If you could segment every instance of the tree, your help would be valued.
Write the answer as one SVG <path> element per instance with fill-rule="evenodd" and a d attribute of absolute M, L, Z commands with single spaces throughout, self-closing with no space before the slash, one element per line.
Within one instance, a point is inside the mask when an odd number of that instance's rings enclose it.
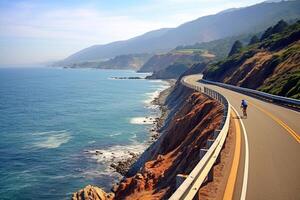
<path fill-rule="evenodd" d="M 241 51 L 239 50 L 241 50 L 243 46 L 241 42 L 238 40 L 236 41 L 235 41 L 231 49 L 229 55 L 228 53 L 228 57 L 232 56 L 232 55 L 237 53 Z"/>
<path fill-rule="evenodd" d="M 261 41 L 267 38 L 271 35 L 272 35 L 272 27 L 269 27 L 263 34 L 261 37 L 260 41 L 261 39 Z"/>
<path fill-rule="evenodd" d="M 284 21 L 284 20 L 280 20 L 275 26 L 271 27 L 268 28 L 263 34 L 261 38 L 261 41 L 267 38 L 273 34 L 275 34 L 283 31 L 288 25 L 289 24 Z"/>
<path fill-rule="evenodd" d="M 272 34 L 278 33 L 283 31 L 288 25 L 284 20 L 280 20 L 272 29 Z"/>
<path fill-rule="evenodd" d="M 259 38 L 255 35 L 250 39 L 250 41 L 248 45 L 251 45 L 259 42 Z"/>

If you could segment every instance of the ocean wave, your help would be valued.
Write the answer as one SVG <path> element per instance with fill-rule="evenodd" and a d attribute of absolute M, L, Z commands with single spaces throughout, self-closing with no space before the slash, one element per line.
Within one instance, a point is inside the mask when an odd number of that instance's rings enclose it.
<path fill-rule="evenodd" d="M 32 134 L 37 137 L 34 138 L 34 141 L 35 140 L 32 145 L 33 147 L 40 148 L 44 148 L 48 149 L 57 148 L 66 143 L 71 139 L 71 136 L 69 132 L 65 130 L 59 130 L 61 131 L 56 131 L 38 132 Z"/>
<path fill-rule="evenodd" d="M 131 124 L 135 124 L 146 125 L 155 124 L 153 123 L 157 120 L 156 119 L 155 117 L 133 117 L 135 118 L 131 118 L 130 121 Z"/>
<path fill-rule="evenodd" d="M 146 104 L 151 104 L 154 99 L 159 97 L 160 91 L 161 90 L 156 90 L 156 91 L 149 93 L 144 94 L 148 97 L 146 98 L 148 99 L 144 100 L 145 105 Z"/>
<path fill-rule="evenodd" d="M 148 97 L 147 98 L 144 102 L 148 107 L 153 107 L 153 105 L 151 105 L 153 101 L 154 100 L 159 97 L 160 92 L 161 92 L 166 89 L 170 87 L 170 84 L 168 82 L 160 80 L 152 80 L 157 82 L 157 81 L 161 82 L 160 86 L 155 86 L 155 89 L 157 89 L 153 92 L 146 93 L 144 94 Z M 157 108 L 157 107 L 158 106 L 154 107 Z"/>
<path fill-rule="evenodd" d="M 146 149 L 147 145 L 142 143 L 135 142 L 129 145 L 117 145 L 113 146 L 103 149 L 99 149 L 89 150 L 85 152 L 91 157 L 89 158 L 91 158 L 95 160 L 99 163 L 106 165 L 106 169 L 103 173 L 113 170 L 111 167 L 109 167 L 111 163 L 120 161 L 132 158 L 132 153 L 136 154 L 140 154 Z"/>
<path fill-rule="evenodd" d="M 146 149 L 146 146 L 147 145 L 135 142 L 133 144 L 127 145 L 117 145 L 103 149 L 96 149 L 87 151 L 86 153 L 90 154 L 92 159 L 94 159 L 98 162 L 106 163 L 107 162 L 115 161 L 127 159 L 133 157 L 129 154 L 132 153 L 138 154 L 141 153 Z"/>

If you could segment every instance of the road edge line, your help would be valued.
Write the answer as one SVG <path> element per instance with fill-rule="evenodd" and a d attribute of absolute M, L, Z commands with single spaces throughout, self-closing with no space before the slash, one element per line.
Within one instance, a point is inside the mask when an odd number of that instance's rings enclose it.
<path fill-rule="evenodd" d="M 243 182 L 241 196 L 240 200 L 245 200 L 246 198 L 247 187 L 248 181 L 249 163 L 249 147 L 247 133 L 244 125 L 242 120 L 240 119 L 239 118 L 240 124 L 241 124 L 244 136 L 245 144 L 245 158 L 244 171 Z M 236 109 L 231 105 L 232 109 L 233 109 L 237 116 L 239 116 L 239 115 Z"/>
<path fill-rule="evenodd" d="M 235 146 L 233 159 L 232 164 L 230 171 L 230 172 L 225 189 L 224 195 L 223 196 L 223 200 L 233 199 L 233 195 L 236 182 L 237 178 L 238 168 L 240 160 L 241 148 L 241 128 L 239 123 L 236 119 L 234 122 L 234 123 L 236 134 Z M 233 117 L 238 117 L 236 113 L 234 111 L 234 115 L 231 116 Z"/>

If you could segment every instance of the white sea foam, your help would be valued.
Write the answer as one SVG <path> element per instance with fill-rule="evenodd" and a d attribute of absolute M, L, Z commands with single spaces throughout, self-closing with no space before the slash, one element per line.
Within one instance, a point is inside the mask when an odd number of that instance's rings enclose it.
<path fill-rule="evenodd" d="M 130 121 L 131 124 L 135 124 L 146 125 L 153 124 L 155 121 L 156 120 L 155 117 L 133 117 L 135 118 L 131 118 Z"/>
<path fill-rule="evenodd" d="M 155 106 L 151 105 L 153 101 L 154 100 L 159 97 L 160 92 L 161 92 L 166 89 L 170 87 L 170 84 L 168 82 L 160 80 L 150 80 L 153 82 L 159 82 L 164 83 L 155 89 L 157 90 L 153 91 L 155 92 L 146 93 L 147 98 L 144 102 L 148 107 L 152 107 L 157 108 L 156 104 Z"/>
<path fill-rule="evenodd" d="M 146 146 L 147 145 L 136 142 L 132 143 L 134 144 L 124 146 L 120 145 L 118 145 L 110 147 L 103 149 L 97 149 L 86 151 L 87 154 L 91 156 L 91 158 L 96 160 L 98 162 L 108 166 L 113 162 L 117 162 L 119 161 L 128 159 L 132 157 L 131 153 L 138 154 L 142 153 L 146 148 Z"/>
<path fill-rule="evenodd" d="M 118 136 L 123 134 L 120 132 L 117 132 L 109 134 L 110 137 L 113 137 Z"/>
<path fill-rule="evenodd" d="M 59 131 L 55 131 L 39 132 L 32 133 L 38 138 L 34 138 L 34 140 L 33 147 L 40 148 L 46 148 L 50 149 L 53 148 L 57 148 L 63 144 L 68 142 L 71 138 L 71 136 L 69 132 L 65 130 L 61 130 Z"/>
<path fill-rule="evenodd" d="M 147 98 L 148 99 L 144 100 L 144 103 L 148 105 L 151 104 L 154 99 L 159 97 L 160 91 L 158 90 L 155 91 L 150 93 L 146 93 Z"/>

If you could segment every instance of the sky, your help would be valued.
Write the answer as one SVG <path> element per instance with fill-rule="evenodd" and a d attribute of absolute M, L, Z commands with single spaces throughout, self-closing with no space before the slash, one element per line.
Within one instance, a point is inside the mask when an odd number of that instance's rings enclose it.
<path fill-rule="evenodd" d="M 0 0 L 0 65 L 23 64 L 39 63 L 55 61 L 62 59 L 84 48 L 97 44 L 104 44 L 115 41 L 128 39 L 156 29 L 170 27 L 176 27 L 185 22 L 196 19 L 203 16 L 217 13 L 225 9 L 243 7 L 262 2 L 262 0 Z"/>

